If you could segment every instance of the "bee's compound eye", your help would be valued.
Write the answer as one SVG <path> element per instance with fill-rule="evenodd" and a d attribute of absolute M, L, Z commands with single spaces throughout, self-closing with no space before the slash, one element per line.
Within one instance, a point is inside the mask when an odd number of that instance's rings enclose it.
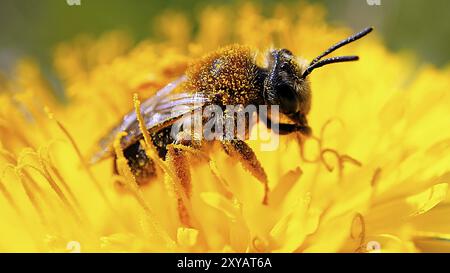
<path fill-rule="evenodd" d="M 276 87 L 277 92 L 280 104 L 280 111 L 285 114 L 295 113 L 298 111 L 299 105 L 298 101 L 298 97 L 295 91 L 290 85 L 286 84 L 281 84 Z"/>

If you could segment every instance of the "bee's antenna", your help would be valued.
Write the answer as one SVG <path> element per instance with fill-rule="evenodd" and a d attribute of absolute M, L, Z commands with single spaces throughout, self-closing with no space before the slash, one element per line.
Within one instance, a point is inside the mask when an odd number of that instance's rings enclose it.
<path fill-rule="evenodd" d="M 359 57 L 357 56 L 337 56 L 339 57 L 334 57 L 325 59 L 314 63 L 306 68 L 301 77 L 301 78 L 305 78 L 315 69 L 323 66 L 326 65 L 334 63 L 343 62 L 355 61 L 359 59 Z"/>
<path fill-rule="evenodd" d="M 373 29 L 372 27 L 368 27 L 363 30 L 343 40 L 332 46 L 320 55 L 310 62 L 309 66 L 311 66 L 318 62 L 320 59 L 336 50 L 343 46 L 355 41 L 363 37 L 372 31 Z"/>

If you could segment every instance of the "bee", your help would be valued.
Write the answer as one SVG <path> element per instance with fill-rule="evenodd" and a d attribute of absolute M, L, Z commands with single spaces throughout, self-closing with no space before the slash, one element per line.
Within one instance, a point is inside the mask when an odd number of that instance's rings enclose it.
<path fill-rule="evenodd" d="M 357 61 L 359 56 L 341 56 L 322 59 L 337 49 L 363 37 L 373 30 L 369 27 L 333 45 L 306 65 L 288 49 L 273 49 L 267 53 L 267 67 L 257 66 L 255 55 L 249 47 L 238 45 L 227 46 L 208 54 L 189 65 L 186 71 L 183 75 L 160 90 L 141 104 L 141 111 L 144 123 L 160 158 L 171 163 L 188 197 L 191 190 L 189 167 L 185 151 L 170 144 L 181 144 L 198 150 L 206 145 L 205 141 L 190 141 L 171 134 L 171 125 L 183 118 L 185 113 L 211 105 L 217 105 L 225 109 L 225 105 L 278 105 L 281 115 L 285 118 L 285 122 L 279 122 L 275 134 L 288 134 L 296 132 L 306 136 L 311 135 L 311 129 L 308 124 L 307 117 L 311 107 L 311 89 L 308 77 L 312 71 L 320 67 L 334 63 Z M 121 145 L 130 168 L 138 184 L 145 184 L 157 174 L 154 160 L 148 157 L 142 144 L 143 135 L 140 130 L 137 114 L 133 111 L 123 117 L 122 122 L 98 142 L 99 152 L 91 159 L 93 163 L 110 156 L 115 156 L 112 144 L 118 134 L 123 131 L 128 134 L 121 139 Z M 220 142 L 226 153 L 240 161 L 243 167 L 264 184 L 266 193 L 263 202 L 267 203 L 268 180 L 266 174 L 254 152 L 243 139 L 227 139 L 223 138 Z M 179 106 L 187 106 L 186 110 L 174 115 L 172 109 Z M 276 127 L 268 115 L 266 122 L 268 128 Z"/>

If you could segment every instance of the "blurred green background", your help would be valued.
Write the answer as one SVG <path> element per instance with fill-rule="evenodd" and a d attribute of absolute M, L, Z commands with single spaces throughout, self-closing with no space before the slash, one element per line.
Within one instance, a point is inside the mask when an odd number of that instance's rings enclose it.
<path fill-rule="evenodd" d="M 227 1 L 203 0 L 192 1 L 182 0 L 166 0 L 162 1 L 150 0 L 80 0 L 81 6 L 69 6 L 66 0 L 0 0 L 0 69 L 7 72 L 12 66 L 17 58 L 21 56 L 32 56 L 38 60 L 44 69 L 49 69 L 51 61 L 50 57 L 52 50 L 57 43 L 70 39 L 80 33 L 90 33 L 94 35 L 98 35 L 106 31 L 116 29 L 126 30 L 136 42 L 154 35 L 154 29 L 151 25 L 154 17 L 160 15 L 164 10 L 173 9 L 183 11 L 194 20 L 196 14 L 206 5 L 233 5 L 243 1 L 231 0 Z M 449 13 L 450 1 L 444 0 L 423 1 L 419 0 L 311 0 L 308 2 L 321 3 L 327 7 L 328 13 L 327 17 L 331 23 L 344 24 L 358 30 L 367 25 L 374 25 L 385 41 L 386 45 L 393 51 L 408 50 L 417 54 L 419 62 L 431 62 L 438 66 L 442 66 L 448 63 L 450 58 L 450 32 Z M 284 2 L 288 5 L 298 1 L 275 1 L 263 0 L 258 2 L 268 14 L 275 3 Z M 380 5 L 371 5 L 367 3 L 380 1 Z"/>

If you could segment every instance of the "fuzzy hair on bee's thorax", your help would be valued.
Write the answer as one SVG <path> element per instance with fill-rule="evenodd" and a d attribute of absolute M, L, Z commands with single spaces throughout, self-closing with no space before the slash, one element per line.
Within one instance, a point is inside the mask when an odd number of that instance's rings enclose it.
<path fill-rule="evenodd" d="M 230 45 L 217 50 L 204 56 L 190 65 L 187 70 L 188 81 L 186 85 L 188 89 L 197 92 L 201 92 L 209 98 L 212 103 L 223 105 L 236 105 L 241 104 L 245 105 L 252 104 L 262 104 L 263 102 L 261 91 L 263 87 L 261 77 L 261 69 L 256 64 L 255 59 L 255 55 L 250 47 L 239 45 Z"/>

